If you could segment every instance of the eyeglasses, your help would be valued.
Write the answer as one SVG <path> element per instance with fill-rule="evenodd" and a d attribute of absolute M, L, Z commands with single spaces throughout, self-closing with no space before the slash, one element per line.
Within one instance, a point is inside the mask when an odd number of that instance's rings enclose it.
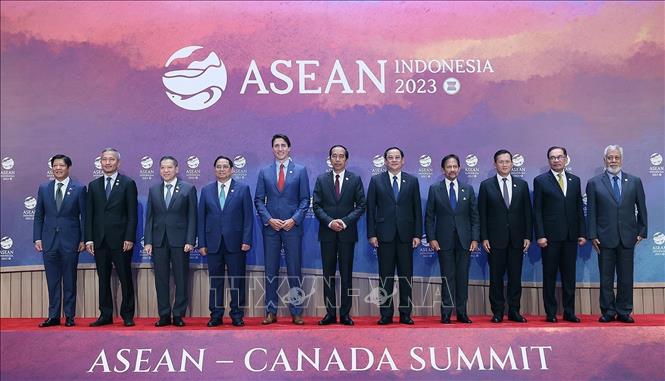
<path fill-rule="evenodd" d="M 567 157 L 565 156 L 559 155 L 561 156 L 551 156 L 548 158 L 552 161 L 561 161 L 565 159 Z"/>

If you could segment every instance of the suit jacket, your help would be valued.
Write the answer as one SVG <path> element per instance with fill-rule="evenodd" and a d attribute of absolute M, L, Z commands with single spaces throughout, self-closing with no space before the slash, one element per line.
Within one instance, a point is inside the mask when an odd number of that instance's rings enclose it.
<path fill-rule="evenodd" d="M 271 234 L 278 234 L 273 229 L 267 226 L 270 219 L 275 218 L 285 220 L 293 217 L 297 225 L 291 230 L 302 236 L 303 233 L 302 224 L 309 206 L 310 200 L 309 182 L 306 168 L 289 160 L 289 164 L 286 170 L 286 179 L 284 188 L 281 193 L 277 188 L 277 169 L 274 162 L 270 165 L 261 169 L 258 176 L 256 191 L 254 202 L 258 213 L 264 226 L 264 233 Z"/>
<path fill-rule="evenodd" d="M 367 203 L 367 237 L 377 237 L 379 241 L 390 242 L 398 239 L 402 242 L 410 242 L 414 238 L 422 238 L 422 209 L 418 178 L 407 173 L 401 171 L 401 185 L 397 200 L 394 196 L 389 172 L 385 172 L 372 177 L 368 188 Z"/>
<path fill-rule="evenodd" d="M 346 169 L 342 185 L 339 201 L 335 196 L 334 181 L 334 172 L 332 171 L 319 175 L 316 181 L 313 193 L 313 209 L 316 216 L 319 221 L 319 230 L 318 237 L 319 241 L 333 241 L 338 237 L 341 242 L 355 242 L 358 240 L 357 227 L 357 222 L 365 211 L 366 205 L 366 201 L 362 181 L 360 177 Z M 338 233 L 328 227 L 328 226 L 333 219 L 340 219 L 346 224 L 346 228 Z"/>
<path fill-rule="evenodd" d="M 500 249 L 507 248 L 510 241 L 513 248 L 522 248 L 524 239 L 532 240 L 532 209 L 527 181 L 512 176 L 513 189 L 510 207 L 506 207 L 496 176 L 492 176 L 481 183 L 479 191 L 478 204 L 480 223 L 480 240 L 489 240 L 491 246 Z"/>
<path fill-rule="evenodd" d="M 138 219 L 137 212 L 137 187 L 133 179 L 119 173 L 107 201 L 105 190 L 105 176 L 95 179 L 89 183 L 87 197 L 85 228 L 85 242 L 93 241 L 97 247 L 105 240 L 110 248 L 116 250 L 121 250 L 125 241 L 135 242 Z"/>
<path fill-rule="evenodd" d="M 39 187 L 33 225 L 33 241 L 41 240 L 44 253 L 58 248 L 55 246 L 57 233 L 61 249 L 68 252 L 77 251 L 79 243 L 83 241 L 86 210 L 86 186 L 81 184 L 70 178 L 67 189 L 63 189 L 63 199 L 60 211 L 56 211 L 55 194 L 55 180 L 41 184 Z"/>
<path fill-rule="evenodd" d="M 240 252 L 242 244 L 252 245 L 254 214 L 250 190 L 247 185 L 232 179 L 230 184 L 223 211 L 220 206 L 217 181 L 211 183 L 202 188 L 198 211 L 198 229 L 199 247 L 207 247 L 209 252 L 215 253 L 220 251 L 221 241 L 223 236 L 227 252 Z"/>
<path fill-rule="evenodd" d="M 535 239 L 546 238 L 550 241 L 575 241 L 580 237 L 586 237 L 586 229 L 582 199 L 580 178 L 570 173 L 565 173 L 567 180 L 567 191 L 565 196 L 555 176 L 549 170 L 534 179 L 533 187 Z"/>
<path fill-rule="evenodd" d="M 452 250 L 455 246 L 455 230 L 464 249 L 469 249 L 472 240 L 479 241 L 479 219 L 473 187 L 469 185 L 459 183 L 458 198 L 456 210 L 452 210 L 444 180 L 430 186 L 426 207 L 425 220 L 425 229 L 428 242 L 436 239 L 443 250 Z"/>
<path fill-rule="evenodd" d="M 647 234 L 647 211 L 643 186 L 640 178 L 626 173 L 622 171 L 622 186 L 620 202 L 616 202 L 613 196 L 612 187 L 606 171 L 588 181 L 586 189 L 587 199 L 588 239 L 599 239 L 601 247 L 612 248 L 617 247 L 620 243 L 626 248 L 633 248 L 638 235 L 645 238 Z"/>
<path fill-rule="evenodd" d="M 197 203 L 197 192 L 195 186 L 179 179 L 172 191 L 172 195 L 168 209 L 164 197 L 164 181 L 154 185 L 149 189 L 146 218 L 144 233 L 144 244 L 150 244 L 156 247 L 162 247 L 166 236 L 171 247 L 184 247 L 185 244 L 196 245 Z"/>

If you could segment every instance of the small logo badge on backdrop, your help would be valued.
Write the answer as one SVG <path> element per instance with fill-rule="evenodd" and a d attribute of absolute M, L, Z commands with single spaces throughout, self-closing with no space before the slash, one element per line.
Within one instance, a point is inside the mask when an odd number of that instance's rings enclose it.
<path fill-rule="evenodd" d="M 10 181 L 14 179 L 15 175 L 15 170 L 13 169 L 15 164 L 13 158 L 9 157 L 4 157 L 2 160 L 1 165 L 2 169 L 0 172 L 0 178 L 4 181 Z"/>
<path fill-rule="evenodd" d="M 8 236 L 5 236 L 0 239 L 0 260 L 12 260 L 14 256 L 14 250 L 11 250 L 12 246 L 13 246 L 13 242 L 12 238 Z"/>
<path fill-rule="evenodd" d="M 35 210 L 37 204 L 37 200 L 33 196 L 29 196 L 24 199 L 24 206 L 25 208 L 22 215 L 23 219 L 27 221 L 32 221 L 34 220 Z"/>
<path fill-rule="evenodd" d="M 101 161 L 101 156 L 99 156 L 95 158 L 93 163 L 94 165 L 93 174 L 93 178 L 97 178 L 103 176 L 102 166 Z"/>
<path fill-rule="evenodd" d="M 649 173 L 654 177 L 662 177 L 665 172 L 665 167 L 661 164 L 663 164 L 663 158 L 661 154 L 659 153 L 652 153 L 650 157 L 650 162 L 651 166 L 649 168 Z"/>
<path fill-rule="evenodd" d="M 478 163 L 478 156 L 473 153 L 469 153 L 465 158 L 466 167 L 464 169 L 466 175 L 469 179 L 473 178 L 477 178 L 479 175 L 480 169 L 477 167 Z"/>
<path fill-rule="evenodd" d="M 46 176 L 49 180 L 53 180 L 55 179 L 52 168 L 52 164 L 51 163 L 52 158 L 51 156 L 47 162 L 47 168 Z"/>
<path fill-rule="evenodd" d="M 372 160 L 373 167 L 371 170 L 371 175 L 374 175 L 385 172 L 387 170 L 384 165 L 386 163 L 382 154 L 378 154 L 380 155 L 375 155 Z"/>
<path fill-rule="evenodd" d="M 665 233 L 661 232 L 655 232 L 652 237 L 654 244 L 652 247 L 652 251 L 654 255 L 663 256 L 665 256 Z"/>
<path fill-rule="evenodd" d="M 239 179 L 237 180 L 242 180 L 246 178 L 248 173 L 246 168 L 245 168 L 247 163 L 246 158 L 242 155 L 236 155 L 233 160 L 234 172 L 234 178 Z"/>
<path fill-rule="evenodd" d="M 512 175 L 516 177 L 524 177 L 526 170 L 527 169 L 522 166 L 525 164 L 525 159 L 523 155 L 519 153 L 517 153 L 513 155 L 512 159 L 513 163 L 513 167 L 511 172 L 511 176 Z"/>
<path fill-rule="evenodd" d="M 139 174 L 140 178 L 146 181 L 151 181 L 154 175 L 154 171 L 152 168 L 154 163 L 152 158 L 149 156 L 145 156 L 141 158 L 140 163 L 141 168 L 139 172 Z"/>
<path fill-rule="evenodd" d="M 200 176 L 201 172 L 201 170 L 197 167 L 199 167 L 200 161 L 198 157 L 193 155 L 188 157 L 186 162 L 187 164 L 186 177 L 190 180 L 198 180 Z"/>
<path fill-rule="evenodd" d="M 432 177 L 433 173 L 433 169 L 431 168 L 432 160 L 431 156 L 426 154 L 424 154 L 420 156 L 419 161 L 420 167 L 418 170 L 418 177 L 428 179 Z"/>

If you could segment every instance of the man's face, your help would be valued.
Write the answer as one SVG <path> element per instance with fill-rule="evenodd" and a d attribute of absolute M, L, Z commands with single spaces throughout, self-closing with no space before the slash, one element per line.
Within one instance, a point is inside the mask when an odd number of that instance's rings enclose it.
<path fill-rule="evenodd" d="M 217 179 L 221 182 L 225 182 L 229 180 L 233 174 L 233 169 L 230 164 L 226 159 L 218 159 L 215 165 L 215 172 Z"/>
<path fill-rule="evenodd" d="M 341 147 L 335 147 L 332 151 L 330 156 L 330 160 L 334 171 L 336 172 L 340 172 L 345 169 L 347 160 L 345 153 L 345 150 Z"/>
<path fill-rule="evenodd" d="M 165 182 L 169 182 L 175 178 L 178 172 L 178 166 L 176 166 L 174 161 L 170 159 L 167 159 L 160 162 L 160 175 Z"/>
<path fill-rule="evenodd" d="M 444 163 L 443 172 L 445 177 L 451 181 L 455 180 L 457 177 L 459 173 L 460 168 L 455 158 L 448 158 Z"/>
<path fill-rule="evenodd" d="M 69 168 L 66 164 L 64 160 L 65 159 L 55 159 L 52 164 L 52 168 L 53 174 L 56 180 L 61 181 L 65 180 L 69 175 Z"/>
<path fill-rule="evenodd" d="M 102 169 L 105 174 L 110 175 L 114 173 L 118 170 L 120 161 L 114 152 L 110 151 L 102 153 L 101 159 Z"/>
<path fill-rule="evenodd" d="M 550 168 L 554 171 L 559 173 L 565 169 L 566 156 L 562 149 L 554 149 L 550 151 L 548 159 Z"/>
<path fill-rule="evenodd" d="M 613 174 L 617 174 L 621 171 L 622 161 L 622 157 L 620 151 L 616 149 L 609 149 L 604 159 L 605 165 L 607 171 Z"/>
<path fill-rule="evenodd" d="M 499 175 L 503 177 L 507 177 L 510 173 L 512 169 L 513 165 L 511 155 L 506 153 L 500 155 L 496 158 L 495 165 L 496 170 Z"/>
<path fill-rule="evenodd" d="M 395 149 L 392 149 L 387 152 L 386 157 L 386 165 L 389 171 L 395 173 L 400 172 L 404 163 L 404 160 L 399 150 Z"/>
<path fill-rule="evenodd" d="M 273 146 L 272 145 L 274 156 L 275 158 L 280 161 L 286 160 L 289 156 L 290 148 L 285 140 L 281 138 L 274 139 Z"/>

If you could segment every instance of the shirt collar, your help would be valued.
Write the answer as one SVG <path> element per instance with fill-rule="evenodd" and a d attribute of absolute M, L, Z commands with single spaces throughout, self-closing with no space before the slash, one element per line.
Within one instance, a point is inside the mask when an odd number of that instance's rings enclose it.
<path fill-rule="evenodd" d="M 333 179 L 335 179 L 336 175 L 339 175 L 340 178 L 344 178 L 345 173 L 345 169 L 343 170 L 339 173 L 335 173 L 333 169 L 333 171 L 331 171 Z"/>
<path fill-rule="evenodd" d="M 165 188 L 166 186 L 166 185 L 170 184 L 174 186 L 174 188 L 177 182 L 177 177 L 168 182 L 165 181 L 164 184 Z"/>
<path fill-rule="evenodd" d="M 62 183 L 63 184 L 63 188 L 67 188 L 68 185 L 70 181 L 70 177 L 69 176 L 64 179 L 65 180 L 60 181 L 56 179 L 55 182 L 56 189 L 57 189 L 57 185 L 58 183 Z"/>
<path fill-rule="evenodd" d="M 551 169 L 550 170 L 552 174 L 553 174 L 556 179 L 559 174 L 559 173 Z M 563 175 L 564 179 L 566 177 L 566 173 L 564 169 L 562 172 L 559 172 Z"/>
<path fill-rule="evenodd" d="M 455 188 L 459 188 L 459 184 L 456 177 L 453 181 L 450 180 L 446 177 L 444 177 L 444 181 L 447 188 L 450 188 L 450 183 L 454 183 L 455 184 Z"/>
<path fill-rule="evenodd" d="M 620 171 L 616 174 L 612 174 L 608 171 L 606 169 L 606 173 L 611 181 L 612 181 L 614 176 L 617 176 L 621 182 L 622 179 L 622 171 Z"/>
<path fill-rule="evenodd" d="M 284 167 L 287 169 L 290 163 L 290 157 L 288 157 L 283 163 L 278 160 L 275 160 L 275 162 L 276 166 L 279 170 L 280 164 L 284 164 Z"/>
<path fill-rule="evenodd" d="M 498 181 L 500 184 L 504 181 L 502 180 L 504 177 L 497 173 L 498 174 L 496 176 Z M 510 174 L 504 178 L 508 179 L 507 180 L 507 182 L 512 182 L 512 179 Z"/>
<path fill-rule="evenodd" d="M 112 181 L 110 182 L 114 183 L 118 176 L 118 172 L 117 171 L 110 175 L 105 174 L 103 175 L 104 179 L 104 183 L 106 183 L 106 178 L 111 177 Z"/>
<path fill-rule="evenodd" d="M 221 188 L 222 185 L 224 185 L 226 189 L 229 189 L 232 178 L 230 178 L 227 181 L 223 182 L 217 180 L 217 185 L 218 189 Z"/>

